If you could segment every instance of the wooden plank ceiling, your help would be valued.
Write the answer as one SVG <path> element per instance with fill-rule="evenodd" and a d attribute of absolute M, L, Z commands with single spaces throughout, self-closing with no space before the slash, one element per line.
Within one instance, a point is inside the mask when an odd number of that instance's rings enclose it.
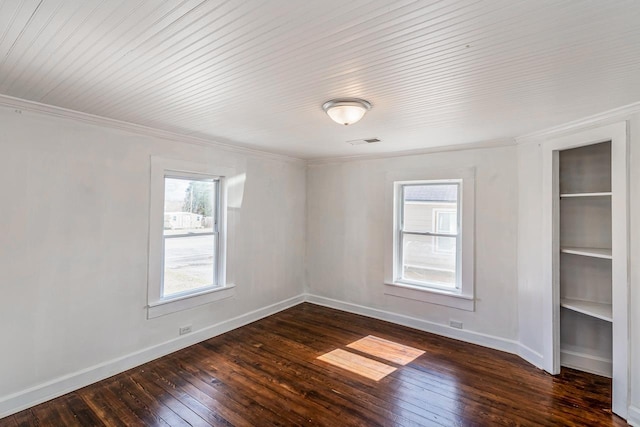
<path fill-rule="evenodd" d="M 355 155 L 399 151 L 510 138 L 640 100 L 640 2 L 636 0 L 581 1 L 498 0 L 472 1 L 394 1 L 188 0 L 0 0 L 0 94 L 6 95 L 175 132 L 307 158 Z M 358 124 L 344 128 L 328 120 L 320 106 L 325 100 L 344 96 L 365 98 L 374 104 L 372 111 Z M 372 137 L 381 138 L 381 143 L 352 146 L 344 141 Z"/>

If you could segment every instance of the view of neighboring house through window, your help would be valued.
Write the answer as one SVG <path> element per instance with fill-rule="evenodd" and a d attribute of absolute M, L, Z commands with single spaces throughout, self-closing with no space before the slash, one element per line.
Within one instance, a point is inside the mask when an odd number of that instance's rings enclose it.
<path fill-rule="evenodd" d="M 436 233 L 441 234 L 455 235 L 457 227 L 457 209 L 446 209 L 436 208 L 433 215 L 434 225 L 433 229 L 434 229 Z M 455 252 L 455 240 L 448 237 L 436 237 L 435 243 L 436 245 L 436 251 L 443 253 L 451 253 Z"/>
<path fill-rule="evenodd" d="M 398 236 L 397 258 L 398 265 L 396 270 L 400 276 L 398 281 L 410 284 L 452 290 L 460 289 L 460 280 L 459 267 L 461 242 L 460 241 L 460 209 L 459 202 L 462 182 L 458 181 L 423 181 L 403 184 L 397 187 L 400 194 L 396 194 L 398 218 L 397 230 Z"/>
<path fill-rule="evenodd" d="M 219 180 L 211 178 L 205 179 L 175 176 L 165 176 L 164 213 L 164 260 L 161 298 L 169 298 L 183 294 L 196 292 L 216 286 L 218 241 Z"/>

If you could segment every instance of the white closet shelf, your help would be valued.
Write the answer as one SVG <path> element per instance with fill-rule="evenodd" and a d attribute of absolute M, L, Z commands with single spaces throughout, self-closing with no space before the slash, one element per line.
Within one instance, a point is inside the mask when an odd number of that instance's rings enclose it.
<path fill-rule="evenodd" d="M 613 192 L 594 192 L 592 193 L 564 193 L 560 194 L 561 199 L 562 198 L 567 198 L 586 197 L 604 197 L 611 196 Z"/>
<path fill-rule="evenodd" d="M 591 248 L 569 247 L 561 247 L 560 251 L 567 254 L 571 254 L 604 259 L 612 259 L 612 250 L 608 248 Z"/>
<path fill-rule="evenodd" d="M 568 299 L 561 299 L 561 307 L 603 320 L 608 322 L 612 322 L 612 305 L 609 304 L 587 301 Z"/>

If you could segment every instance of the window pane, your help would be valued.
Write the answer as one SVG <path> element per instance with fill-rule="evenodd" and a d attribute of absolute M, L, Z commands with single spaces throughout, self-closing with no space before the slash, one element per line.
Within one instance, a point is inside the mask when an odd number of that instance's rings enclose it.
<path fill-rule="evenodd" d="M 213 232 L 215 206 L 214 201 L 218 199 L 215 194 L 216 188 L 213 180 L 194 180 L 175 178 L 165 178 L 164 228 L 164 236 L 180 234 L 209 233 Z"/>
<path fill-rule="evenodd" d="M 403 279 L 415 282 L 422 282 L 426 284 L 455 288 L 456 284 L 456 237 L 440 237 L 403 234 L 403 260 L 402 271 Z"/>
<path fill-rule="evenodd" d="M 457 234 L 457 212 L 458 184 L 425 184 L 423 185 L 405 185 L 403 193 L 403 226 L 404 231 Z"/>
<path fill-rule="evenodd" d="M 435 210 L 436 224 L 436 232 L 444 234 L 456 234 L 457 230 L 457 216 L 455 210 Z"/>
<path fill-rule="evenodd" d="M 199 180 L 184 178 L 175 178 L 165 177 L 164 219 L 164 269 L 163 282 L 164 286 L 162 296 L 167 297 L 181 292 L 196 291 L 201 288 L 213 286 L 215 282 L 215 242 L 214 227 L 217 196 L 216 198 L 217 185 L 213 179 Z"/>
<path fill-rule="evenodd" d="M 214 285 L 214 261 L 215 235 L 205 235 L 184 237 L 164 238 L 164 250 L 164 284 L 163 297 L 170 296 L 177 293 L 196 290 L 203 287 L 208 287 Z"/>

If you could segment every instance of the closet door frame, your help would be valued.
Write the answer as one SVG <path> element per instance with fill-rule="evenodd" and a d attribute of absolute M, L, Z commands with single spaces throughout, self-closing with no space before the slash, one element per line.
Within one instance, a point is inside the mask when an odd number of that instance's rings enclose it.
<path fill-rule="evenodd" d="M 544 370 L 554 375 L 560 374 L 560 296 L 559 269 L 560 265 L 559 204 L 559 152 L 563 150 L 611 141 L 612 159 L 611 195 L 612 213 L 612 281 L 613 330 L 613 378 L 612 411 L 626 420 L 628 407 L 629 361 L 629 295 L 628 250 L 629 246 L 628 147 L 628 123 L 625 121 L 581 131 L 567 135 L 550 139 L 542 143 L 543 169 L 543 288 L 544 286 L 543 317 Z"/>

